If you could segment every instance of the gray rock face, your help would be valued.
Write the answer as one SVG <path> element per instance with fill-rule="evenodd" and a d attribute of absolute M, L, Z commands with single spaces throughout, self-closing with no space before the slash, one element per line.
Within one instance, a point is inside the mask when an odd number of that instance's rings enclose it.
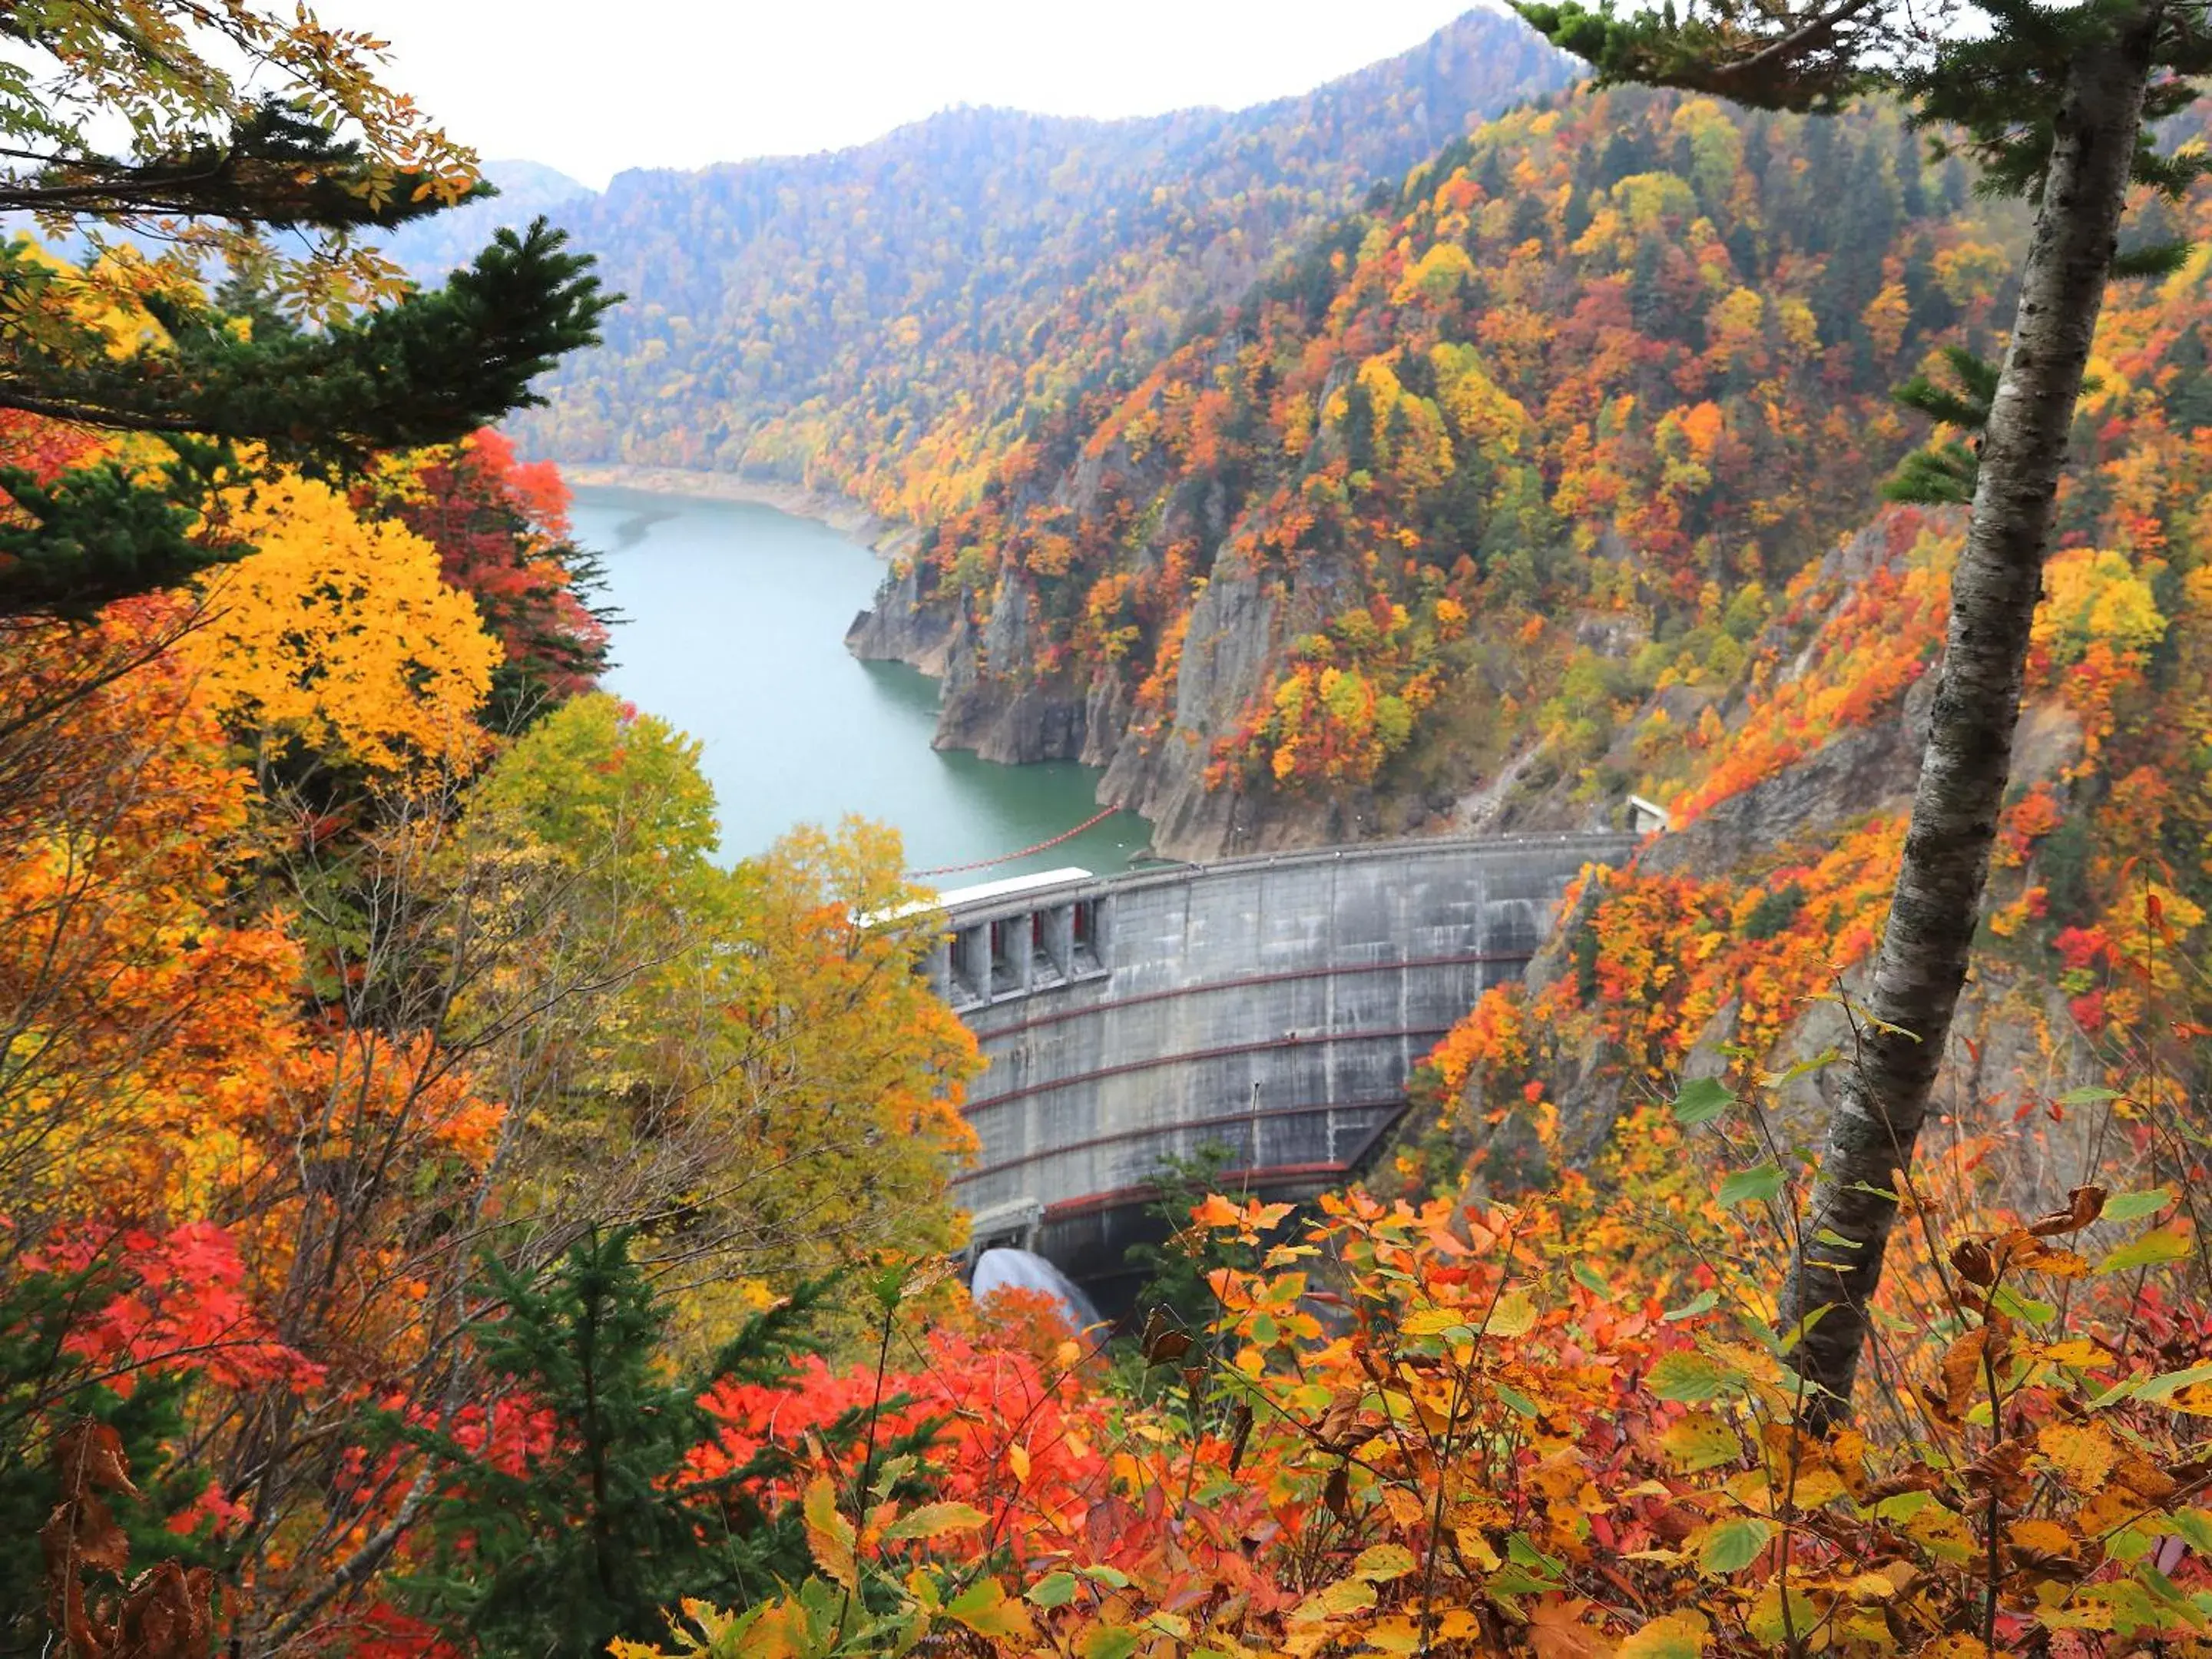
<path fill-rule="evenodd" d="M 1933 676 L 1926 676 L 1890 715 L 1870 726 L 1846 730 L 1812 756 L 1711 808 L 1680 832 L 1666 835 L 1644 854 L 1644 867 L 1661 872 L 1714 872 L 1733 869 L 1797 839 L 1839 828 L 1871 812 L 1899 811 L 1909 805 L 1933 692 Z"/>
<path fill-rule="evenodd" d="M 946 673 L 954 634 L 964 623 L 964 611 L 921 592 L 919 565 L 909 562 L 902 568 L 895 568 L 878 591 L 875 605 L 857 613 L 844 638 L 848 649 L 863 660 L 902 661 L 939 678 Z"/>
<path fill-rule="evenodd" d="M 1226 850 L 1245 850 L 1238 835 L 1238 799 L 1235 790 L 1206 790 L 1203 776 L 1215 742 L 1231 729 L 1248 702 L 1261 690 L 1274 641 L 1279 606 L 1255 575 L 1216 575 L 1194 606 L 1181 659 L 1173 716 L 1166 729 L 1124 740 L 1113 752 L 1101 797 L 1136 811 L 1155 822 L 1155 847 L 1169 856 L 1205 857 Z"/>
<path fill-rule="evenodd" d="M 1037 678 L 1033 670 L 1032 648 L 1036 596 L 1027 579 L 1017 572 L 1002 579 L 988 618 L 979 631 L 962 622 L 948 646 L 936 747 L 972 750 L 984 759 L 1009 763 L 1077 759 L 1085 752 L 1087 727 L 1086 700 L 1080 690 Z"/>

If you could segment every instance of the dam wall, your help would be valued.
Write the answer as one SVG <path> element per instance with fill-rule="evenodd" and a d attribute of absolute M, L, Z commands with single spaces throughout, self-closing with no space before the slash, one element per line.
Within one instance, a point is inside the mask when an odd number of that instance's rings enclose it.
<path fill-rule="evenodd" d="M 946 933 L 933 966 L 939 988 L 978 1039 L 987 1063 L 964 1107 L 981 1150 L 956 1185 L 979 1247 L 1007 1243 L 1038 1250 L 1109 1297 L 1162 1162 L 1216 1144 L 1229 1153 L 1224 1188 L 1299 1198 L 1340 1183 L 1369 1156 L 1406 1109 L 1407 1073 L 1488 987 L 1516 976 L 1548 933 L 1562 891 L 1587 864 L 1622 861 L 1640 839 L 1630 834 L 1562 834 L 1370 845 L 1242 859 L 1107 878 L 1066 871 L 945 895 Z"/>

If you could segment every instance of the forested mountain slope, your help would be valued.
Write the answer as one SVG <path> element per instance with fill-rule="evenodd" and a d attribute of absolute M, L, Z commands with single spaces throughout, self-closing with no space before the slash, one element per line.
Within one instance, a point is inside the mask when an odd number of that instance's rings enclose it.
<path fill-rule="evenodd" d="M 1995 356 L 2010 314 L 2022 226 L 2014 209 L 1976 199 L 1955 163 L 1932 165 L 1887 106 L 1819 119 L 1747 114 L 1700 98 L 1583 89 L 1506 117 L 1415 173 L 1395 198 L 1347 217 L 1118 398 L 1101 392 L 1010 459 L 973 507 L 934 526 L 854 640 L 945 675 L 941 738 L 1009 760 L 1072 756 L 1109 765 L 1103 794 L 1152 817 L 1163 850 L 1188 856 L 1380 833 L 1620 823 L 1632 792 L 1665 804 L 1674 823 L 1628 872 L 1593 878 L 1527 985 L 1491 994 L 1435 1056 L 1442 1096 L 1478 1135 L 1519 1126 L 1492 1169 L 1541 1151 L 1587 1164 L 1634 1105 L 1719 1073 L 1812 1125 L 1853 1038 L 1849 1012 L 1894 884 L 1964 526 L 1961 511 L 1884 505 L 1882 483 L 1928 431 L 1888 395 L 1916 371 L 1947 375 L 1947 347 Z M 2212 902 L 2212 378 L 2207 375 L 2212 200 L 2138 210 L 2129 240 L 2197 239 L 2198 252 L 2171 278 L 2116 283 L 2106 307 L 2060 501 L 1981 947 L 1940 1093 L 1962 1125 L 2011 1124 L 1989 1176 L 2016 1195 L 2094 1166 L 2106 1077 L 2181 1074 L 2212 1015 L 2197 969 Z"/>
<path fill-rule="evenodd" d="M 1390 200 L 1346 218 L 1179 348 L 1126 397 L 1102 390 L 1011 459 L 974 507 L 939 524 L 855 643 L 943 672 L 949 689 L 941 738 L 1008 760 L 1073 755 L 1111 766 L 1106 794 L 1155 818 L 1164 848 L 1188 854 L 1405 827 L 1571 821 L 1608 810 L 1635 776 L 1608 749 L 1620 714 L 1664 684 L 1727 685 L 1792 577 L 1872 514 L 1881 480 L 1917 435 L 1887 394 L 1941 343 L 1991 347 L 2020 231 L 2013 211 L 1972 201 L 1960 166 L 1929 167 L 1892 110 L 1869 106 L 1837 120 L 1747 115 L 1708 100 L 1622 91 L 1562 94 L 1454 143 Z"/>
<path fill-rule="evenodd" d="M 1281 247 L 1488 116 L 1567 82 L 1573 65 L 1513 19 L 1474 11 L 1415 50 L 1303 95 L 1235 112 L 1203 109 L 1115 122 L 1049 118 L 995 109 L 951 110 L 843 153 L 725 165 L 701 172 L 632 171 L 561 218 L 630 301 L 610 322 L 605 346 L 568 362 L 544 386 L 552 405 L 514 423 L 524 447 L 558 459 L 763 472 L 847 490 L 887 515 L 917 517 L 963 504 L 1020 435 L 1088 388 L 1132 382 L 1169 346 L 1192 311 L 1243 293 Z"/>

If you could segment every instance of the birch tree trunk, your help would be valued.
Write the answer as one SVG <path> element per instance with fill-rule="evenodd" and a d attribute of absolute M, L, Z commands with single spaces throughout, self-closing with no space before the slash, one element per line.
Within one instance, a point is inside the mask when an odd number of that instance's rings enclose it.
<path fill-rule="evenodd" d="M 1820 1389 L 1806 1401 L 1807 1422 L 1817 1427 L 1844 1417 L 1867 1330 L 1867 1312 L 1897 1216 L 1894 1171 L 1909 1169 L 1966 970 L 2009 765 L 2027 649 L 2057 483 L 2124 205 L 2163 0 L 2149 0 L 2071 68 L 2023 275 L 2018 312 L 1984 437 L 1966 544 L 1953 579 L 1948 643 L 1904 854 L 1866 1009 L 1874 1017 L 1826 1133 L 1801 1241 L 1780 1306 L 1784 1333 L 1823 1309 L 1790 1357 L 1798 1374 Z"/>

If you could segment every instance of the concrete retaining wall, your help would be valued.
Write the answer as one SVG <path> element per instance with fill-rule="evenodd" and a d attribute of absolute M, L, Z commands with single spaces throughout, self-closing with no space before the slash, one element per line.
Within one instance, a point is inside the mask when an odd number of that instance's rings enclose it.
<path fill-rule="evenodd" d="M 936 969 L 940 988 L 978 1037 L 988 1064 L 966 1108 L 982 1150 L 957 1187 L 981 1242 L 1020 1242 L 1093 1283 L 1118 1267 L 1130 1218 L 1162 1160 L 1217 1141 L 1232 1153 L 1232 1182 L 1276 1195 L 1303 1195 L 1341 1182 L 1403 1111 L 1407 1073 L 1487 987 L 1517 975 L 1548 932 L 1562 890 L 1587 862 L 1618 862 L 1638 843 L 1630 835 L 1563 835 L 1389 844 L 1233 860 L 952 902 Z"/>

